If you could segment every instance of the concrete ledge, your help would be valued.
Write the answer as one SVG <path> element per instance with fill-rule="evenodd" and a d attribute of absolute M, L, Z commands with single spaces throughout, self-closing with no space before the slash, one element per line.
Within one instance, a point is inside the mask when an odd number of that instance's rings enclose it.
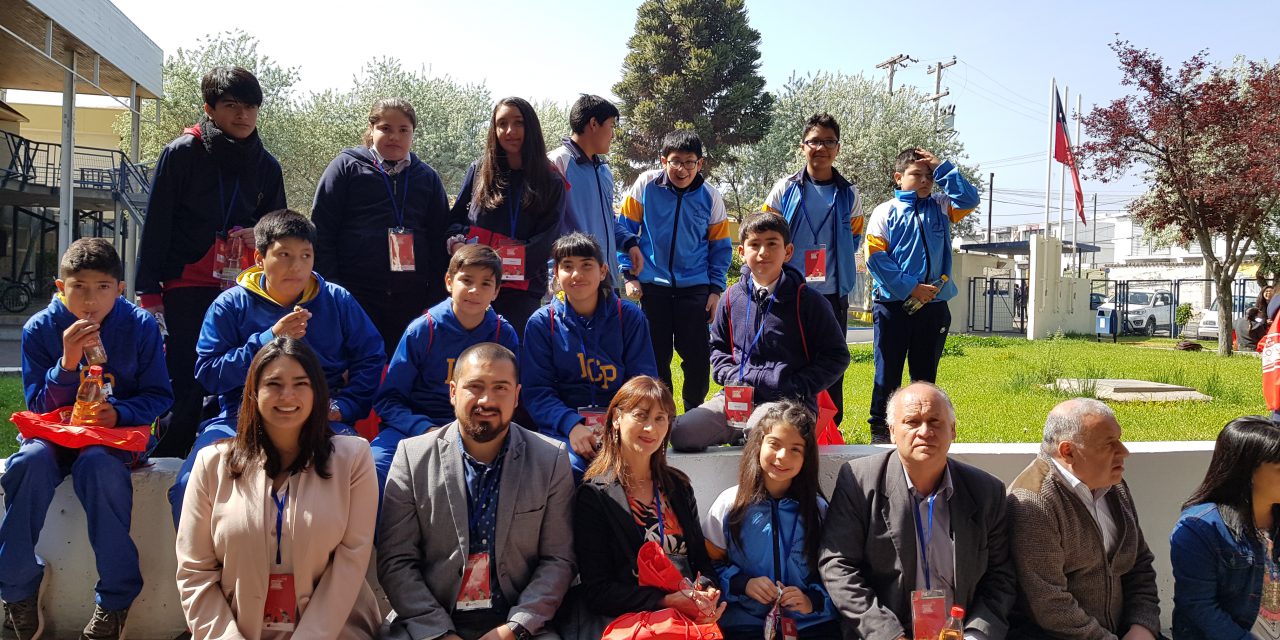
<path fill-rule="evenodd" d="M 157 459 L 152 467 L 133 472 L 134 500 L 132 538 L 139 549 L 145 585 L 130 614 L 129 637 L 138 640 L 170 640 L 186 628 L 175 586 L 174 533 L 166 494 L 181 463 L 175 459 Z M 1131 444 L 1126 476 L 1134 495 L 1146 539 L 1153 552 L 1161 596 L 1162 624 L 1171 625 L 1173 582 L 1169 559 L 1168 537 L 1180 511 L 1181 504 L 1201 480 L 1212 453 L 1213 442 L 1154 442 Z M 97 579 L 92 550 L 88 545 L 84 513 L 68 480 L 58 488 L 37 550 L 52 568 L 46 601 L 47 638 L 74 638 L 92 613 L 93 587 Z M 669 454 L 670 462 L 690 475 L 703 514 L 722 490 L 736 483 L 741 452 L 740 448 L 718 448 L 702 454 Z M 952 448 L 953 457 L 986 470 L 1007 483 L 1013 480 L 1039 450 L 1035 444 L 983 444 L 957 443 Z M 831 495 L 840 466 L 853 458 L 874 454 L 886 447 L 860 446 L 823 447 L 821 476 L 824 490 Z"/>

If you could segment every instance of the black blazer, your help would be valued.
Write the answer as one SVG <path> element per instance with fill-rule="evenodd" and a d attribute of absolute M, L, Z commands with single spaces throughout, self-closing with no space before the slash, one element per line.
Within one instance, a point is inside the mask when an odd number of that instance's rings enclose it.
<path fill-rule="evenodd" d="M 636 556 L 644 541 L 642 529 L 635 523 L 623 487 L 615 477 L 603 476 L 584 481 L 576 493 L 573 525 L 574 543 L 581 579 L 577 593 L 591 613 L 613 617 L 632 612 L 658 610 L 666 593 L 659 588 L 639 586 Z M 679 487 L 665 490 L 667 499 L 684 533 L 690 567 L 718 584 L 718 575 L 707 552 L 692 488 L 687 479 L 679 474 Z"/>

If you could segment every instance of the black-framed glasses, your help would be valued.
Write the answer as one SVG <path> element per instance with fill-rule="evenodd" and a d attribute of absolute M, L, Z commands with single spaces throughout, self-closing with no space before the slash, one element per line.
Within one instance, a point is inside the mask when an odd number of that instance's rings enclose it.
<path fill-rule="evenodd" d="M 665 160 L 668 165 L 687 170 L 692 170 L 696 168 L 700 160 L 689 160 L 685 161 Z"/>
<path fill-rule="evenodd" d="M 829 148 L 833 148 L 839 145 L 840 143 L 839 139 L 810 139 L 808 140 L 804 140 L 802 144 L 812 149 L 819 149 L 824 147 Z"/>

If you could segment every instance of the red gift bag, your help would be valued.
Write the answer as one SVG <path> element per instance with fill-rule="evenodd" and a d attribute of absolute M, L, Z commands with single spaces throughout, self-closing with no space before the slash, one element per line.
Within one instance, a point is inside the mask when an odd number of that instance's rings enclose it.
<path fill-rule="evenodd" d="M 139 453 L 146 451 L 151 433 L 151 426 L 100 427 L 63 424 L 70 417 L 71 407 L 65 407 L 43 414 L 26 411 L 13 413 L 11 419 L 24 439 L 40 438 L 64 447 L 76 449 L 98 445 Z"/>

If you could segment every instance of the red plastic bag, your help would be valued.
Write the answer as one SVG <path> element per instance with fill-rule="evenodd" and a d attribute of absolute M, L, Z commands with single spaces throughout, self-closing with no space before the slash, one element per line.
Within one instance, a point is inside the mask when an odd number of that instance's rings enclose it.
<path fill-rule="evenodd" d="M 1264 397 L 1269 408 L 1273 411 L 1280 410 L 1280 313 L 1276 317 L 1267 333 L 1259 343 L 1262 363 L 1262 382 Z"/>
<path fill-rule="evenodd" d="M 629 613 L 618 617 L 604 630 L 601 640 L 723 640 L 723 634 L 716 623 L 698 624 L 690 620 L 675 609 L 667 608 L 661 610 Z"/>
<path fill-rule="evenodd" d="M 43 414 L 26 411 L 13 413 L 11 419 L 24 439 L 40 438 L 64 447 L 75 449 L 98 445 L 139 453 L 146 451 L 151 433 L 151 426 L 95 427 L 64 424 L 70 417 L 71 407 L 65 407 Z"/>
<path fill-rule="evenodd" d="M 834 420 L 837 409 L 828 391 L 824 390 L 817 395 L 818 405 L 818 412 L 817 421 L 818 433 L 817 444 L 822 445 L 841 445 L 846 444 L 841 433 Z"/>

